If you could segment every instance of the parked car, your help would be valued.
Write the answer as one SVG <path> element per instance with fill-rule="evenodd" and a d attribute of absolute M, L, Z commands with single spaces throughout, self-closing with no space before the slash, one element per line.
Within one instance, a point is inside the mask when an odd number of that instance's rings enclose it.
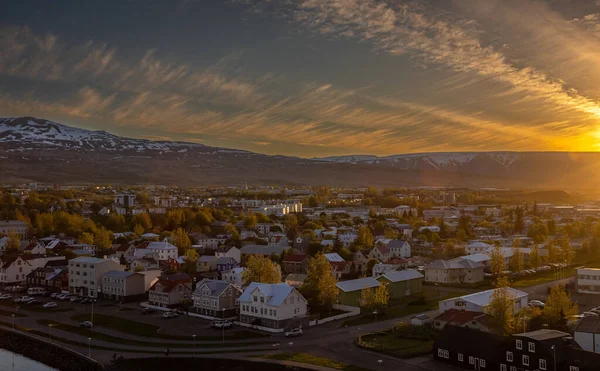
<path fill-rule="evenodd" d="M 150 314 L 155 312 L 156 310 L 153 308 L 148 307 L 144 307 L 142 310 L 142 314 Z"/>
<path fill-rule="evenodd" d="M 89 321 L 84 321 L 80 323 L 80 327 L 85 328 L 91 328 L 93 327 L 93 323 Z"/>
<path fill-rule="evenodd" d="M 69 294 L 61 294 L 57 299 L 60 301 L 65 301 L 70 299 L 71 295 Z"/>
<path fill-rule="evenodd" d="M 303 335 L 303 333 L 302 329 L 298 328 L 294 328 L 289 331 L 285 332 L 285 336 L 288 337 L 298 337 Z"/>
<path fill-rule="evenodd" d="M 163 318 L 167 319 L 174 318 L 175 318 L 179 316 L 177 313 L 173 312 L 167 312 L 163 314 Z"/>
<path fill-rule="evenodd" d="M 545 303 L 539 300 L 532 300 L 529 302 L 529 306 L 531 307 L 535 307 L 543 309 L 545 305 Z"/>
<path fill-rule="evenodd" d="M 34 298 L 30 296 L 21 296 L 23 297 L 14 299 L 14 302 L 19 303 L 24 303 L 30 301 L 30 300 L 34 300 Z"/>
<path fill-rule="evenodd" d="M 73 297 L 70 297 L 69 301 L 72 303 L 78 302 L 82 301 L 82 299 L 76 296 L 71 296 Z"/>
<path fill-rule="evenodd" d="M 27 290 L 27 294 L 30 295 L 34 296 L 35 295 L 44 295 L 48 292 L 47 291 L 45 288 L 37 287 L 32 287 Z"/>
<path fill-rule="evenodd" d="M 582 314 L 586 317 L 599 317 L 599 315 L 597 313 L 593 312 L 585 312 Z"/>
<path fill-rule="evenodd" d="M 12 298 L 13 297 L 9 294 L 4 294 L 0 296 L 0 300 L 7 300 Z"/>
<path fill-rule="evenodd" d="M 33 299 L 31 300 L 26 302 L 25 304 L 30 305 L 40 304 L 43 303 L 39 300 Z"/>
<path fill-rule="evenodd" d="M 233 326 L 233 323 L 227 320 L 216 320 L 211 323 L 211 327 L 220 329 L 223 328 L 225 329 L 230 328 Z"/>
<path fill-rule="evenodd" d="M 50 296 L 51 299 L 57 299 L 61 294 L 62 293 L 54 292 L 56 293 L 52 293 Z"/>
<path fill-rule="evenodd" d="M 58 304 L 55 302 L 49 302 L 45 304 L 44 303 L 43 308 L 47 309 L 56 308 L 57 308 Z"/>

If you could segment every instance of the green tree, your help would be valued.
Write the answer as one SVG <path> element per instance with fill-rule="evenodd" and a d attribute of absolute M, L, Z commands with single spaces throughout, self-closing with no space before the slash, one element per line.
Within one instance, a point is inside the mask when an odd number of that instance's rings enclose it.
<path fill-rule="evenodd" d="M 556 328 L 561 322 L 561 320 L 570 318 L 574 315 L 578 314 L 578 305 L 571 301 L 564 287 L 560 285 L 556 285 L 551 288 L 550 293 L 546 301 L 542 314 L 543 317 L 546 322 L 552 328 Z"/>
<path fill-rule="evenodd" d="M 485 313 L 489 314 L 492 318 L 493 327 L 502 334 L 508 336 L 514 333 L 515 328 L 514 295 L 510 292 L 508 277 L 497 277 L 496 288 L 490 297 L 489 303 L 485 308 Z"/>
<path fill-rule="evenodd" d="M 321 251 L 310 260 L 307 277 L 305 283 L 311 291 L 315 293 L 315 297 L 319 306 L 324 307 L 330 310 L 333 302 L 338 295 L 338 290 L 335 277 L 331 273 L 331 264 Z"/>
<path fill-rule="evenodd" d="M 271 259 L 260 255 L 251 255 L 246 262 L 246 269 L 243 274 L 244 285 L 248 285 L 253 282 L 270 283 L 280 283 L 282 278 L 280 266 L 272 261 Z"/>
<path fill-rule="evenodd" d="M 505 258 L 502 253 L 502 249 L 501 247 L 497 245 L 492 252 L 490 256 L 490 264 L 491 270 L 493 274 L 498 275 L 503 271 L 505 270 Z"/>

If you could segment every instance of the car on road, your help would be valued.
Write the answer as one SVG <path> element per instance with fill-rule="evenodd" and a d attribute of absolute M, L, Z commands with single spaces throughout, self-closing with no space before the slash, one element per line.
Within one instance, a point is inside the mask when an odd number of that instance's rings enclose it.
<path fill-rule="evenodd" d="M 599 317 L 599 315 L 597 313 L 593 312 L 585 312 L 583 313 L 584 317 Z"/>
<path fill-rule="evenodd" d="M 82 299 L 76 296 L 71 296 L 73 297 L 70 297 L 69 301 L 72 303 L 78 302 L 82 301 Z"/>
<path fill-rule="evenodd" d="M 531 307 L 535 307 L 543 309 L 545 305 L 545 303 L 539 300 L 531 300 L 528 305 Z"/>
<path fill-rule="evenodd" d="M 47 309 L 56 308 L 57 308 L 58 304 L 55 302 L 49 302 L 45 304 L 44 303 L 43 308 Z"/>
<path fill-rule="evenodd" d="M 56 293 L 52 293 L 50 296 L 51 299 L 57 299 L 61 294 L 62 293 L 54 292 Z"/>
<path fill-rule="evenodd" d="M 29 301 L 28 301 L 24 304 L 31 305 L 39 304 L 43 303 L 39 300 L 34 299 Z"/>
<path fill-rule="evenodd" d="M 60 301 L 65 301 L 70 299 L 71 295 L 69 294 L 63 294 L 59 295 L 57 299 Z"/>
<path fill-rule="evenodd" d="M 89 321 L 82 321 L 84 322 L 80 322 L 80 327 L 85 328 L 91 328 L 93 327 L 93 323 Z"/>
<path fill-rule="evenodd" d="M 150 314 L 155 312 L 156 310 L 154 308 L 146 307 L 142 309 L 142 314 Z"/>
<path fill-rule="evenodd" d="M 31 300 L 34 300 L 34 298 L 30 296 L 23 296 L 20 298 L 15 298 L 14 301 L 16 303 L 25 303 Z"/>
<path fill-rule="evenodd" d="M 179 316 L 177 313 L 173 312 L 167 312 L 163 314 L 163 318 L 167 319 L 174 318 L 175 318 Z"/>
<path fill-rule="evenodd" d="M 223 329 L 227 329 L 232 327 L 233 325 L 233 323 L 227 320 L 216 320 L 212 322 L 211 325 L 214 328 Z"/>
<path fill-rule="evenodd" d="M 298 337 L 303 335 L 303 333 L 302 329 L 298 328 L 294 328 L 289 331 L 285 332 L 285 336 L 288 337 Z"/>
<path fill-rule="evenodd" d="M 13 297 L 9 294 L 4 294 L 0 296 L 0 300 L 7 300 L 12 298 Z"/>

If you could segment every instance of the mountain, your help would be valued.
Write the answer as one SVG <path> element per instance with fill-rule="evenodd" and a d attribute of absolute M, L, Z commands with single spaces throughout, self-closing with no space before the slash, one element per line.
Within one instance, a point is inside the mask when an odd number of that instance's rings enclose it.
<path fill-rule="evenodd" d="M 328 184 L 336 186 L 366 186 L 370 185 L 386 187 L 417 186 L 530 188 L 596 188 L 600 183 L 600 153 L 532 152 L 470 152 L 403 154 L 383 157 L 368 155 L 343 156 L 308 159 L 285 156 L 272 156 L 240 150 L 214 147 L 193 143 L 124 138 L 102 131 L 91 131 L 32 117 L 0 118 L 0 165 L 1 183 L 38 182 L 61 183 L 166 184 L 190 185 L 259 184 L 296 184 L 301 185 Z"/>

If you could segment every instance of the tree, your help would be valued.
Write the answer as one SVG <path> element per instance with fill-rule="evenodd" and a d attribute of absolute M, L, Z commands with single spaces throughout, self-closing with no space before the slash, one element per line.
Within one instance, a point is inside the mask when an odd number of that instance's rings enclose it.
<path fill-rule="evenodd" d="M 514 231 L 518 233 L 522 233 L 525 227 L 524 220 L 524 210 L 518 206 L 515 210 L 515 212 Z"/>
<path fill-rule="evenodd" d="M 356 244 L 362 246 L 368 247 L 372 247 L 374 242 L 374 238 L 369 227 L 364 225 L 363 225 L 358 228 L 357 237 L 355 241 Z"/>
<path fill-rule="evenodd" d="M 245 286 L 253 282 L 270 283 L 280 283 L 282 278 L 281 275 L 281 269 L 279 265 L 275 263 L 270 259 L 260 255 L 251 255 L 246 262 L 246 269 L 243 274 L 243 279 Z"/>
<path fill-rule="evenodd" d="M 296 215 L 294 214 L 286 214 L 284 218 L 284 219 L 283 223 L 286 230 L 287 231 L 291 230 L 295 230 L 298 226 L 298 219 Z"/>
<path fill-rule="evenodd" d="M 371 278 L 374 265 L 378 264 L 379 263 L 377 259 L 372 258 L 367 261 L 366 270 L 366 276 Z"/>
<path fill-rule="evenodd" d="M 144 227 L 140 224 L 135 224 L 133 230 L 136 236 L 140 237 L 141 236 L 145 233 Z"/>
<path fill-rule="evenodd" d="M 499 246 L 495 246 L 490 256 L 491 260 L 490 259 L 490 264 L 491 270 L 493 274 L 498 275 L 505 269 L 505 259 L 503 254 L 502 253 L 502 248 Z"/>
<path fill-rule="evenodd" d="M 498 277 L 496 283 L 496 288 L 490 297 L 489 303 L 485 308 L 485 312 L 492 317 L 493 325 L 497 331 L 506 336 L 511 335 L 515 329 L 514 296 L 511 292 L 509 286 L 509 282 L 507 277 Z"/>
<path fill-rule="evenodd" d="M 94 237 L 94 244 L 97 248 L 97 252 L 99 255 L 103 255 L 104 251 L 109 249 L 112 247 L 112 243 L 113 237 L 112 232 L 102 227 L 103 228 L 98 229 Z"/>
<path fill-rule="evenodd" d="M 575 252 L 570 243 L 568 238 L 565 238 L 561 240 L 560 247 L 560 262 L 568 265 L 572 264 L 575 257 Z"/>
<path fill-rule="evenodd" d="M 81 244 L 86 244 L 90 245 L 94 244 L 94 237 L 91 233 L 85 232 L 84 232 L 79 236 L 78 241 Z"/>
<path fill-rule="evenodd" d="M 256 226 L 257 222 L 257 218 L 252 211 L 251 209 L 248 213 L 248 214 L 244 219 L 244 228 L 249 229 L 254 229 Z"/>
<path fill-rule="evenodd" d="M 185 251 L 186 261 L 188 261 L 195 264 L 199 258 L 200 257 L 198 253 L 195 249 L 190 248 Z"/>
<path fill-rule="evenodd" d="M 509 268 L 513 273 L 520 272 L 524 270 L 524 255 L 520 248 L 518 247 L 513 247 L 512 252 L 513 253 L 509 261 Z"/>
<path fill-rule="evenodd" d="M 123 266 L 127 265 L 127 261 L 123 253 L 120 256 L 119 261 L 120 265 L 125 265 Z"/>
<path fill-rule="evenodd" d="M 547 245 L 548 255 L 548 263 L 550 264 L 554 264 L 558 262 L 559 254 L 559 252 L 553 242 L 551 242 Z"/>
<path fill-rule="evenodd" d="M 321 251 L 310 260 L 308 269 L 308 273 L 305 284 L 315 295 L 317 306 L 326 307 L 330 310 L 334 299 L 338 296 L 338 290 L 335 277 L 331 273 L 331 264 Z"/>
<path fill-rule="evenodd" d="M 17 254 L 19 252 L 21 243 L 21 238 L 19 234 L 15 231 L 11 229 L 8 233 L 8 239 L 6 247 L 6 254 L 9 255 Z"/>
<path fill-rule="evenodd" d="M 365 308 L 370 311 L 375 305 L 375 296 L 374 291 L 372 288 L 364 287 L 361 291 L 359 302 L 360 307 Z"/>
<path fill-rule="evenodd" d="M 539 248 L 537 244 L 534 244 L 533 248 L 532 248 L 529 256 L 528 263 L 529 267 L 537 269 L 540 265 L 540 261 Z"/>
<path fill-rule="evenodd" d="M 440 236 L 443 240 L 444 239 L 448 237 L 448 233 L 446 224 L 443 215 L 440 219 L 439 226 L 440 229 L 439 234 L 439 238 Z"/>
<path fill-rule="evenodd" d="M 388 288 L 388 282 L 380 282 L 379 286 L 375 290 L 374 295 L 374 299 L 375 309 L 382 313 L 388 305 L 389 300 L 390 296 Z"/>
<path fill-rule="evenodd" d="M 171 243 L 178 248 L 178 252 L 179 256 L 184 255 L 187 250 L 191 248 L 191 241 L 189 237 L 183 228 L 177 228 L 172 236 Z"/>
<path fill-rule="evenodd" d="M 571 301 L 564 287 L 560 285 L 556 285 L 552 287 L 541 315 L 551 328 L 557 328 L 564 319 L 570 318 L 574 315 L 578 314 L 578 305 Z"/>
<path fill-rule="evenodd" d="M 144 231 L 150 231 L 152 228 L 152 221 L 149 214 L 144 212 L 144 213 L 135 214 L 132 219 L 132 222 L 134 225 L 137 224 L 141 225 L 144 229 Z"/>

